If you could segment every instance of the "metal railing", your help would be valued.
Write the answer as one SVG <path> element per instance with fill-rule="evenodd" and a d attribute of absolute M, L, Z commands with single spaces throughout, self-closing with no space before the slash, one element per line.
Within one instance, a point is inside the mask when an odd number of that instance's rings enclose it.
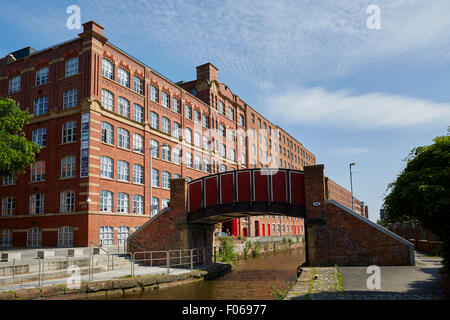
<path fill-rule="evenodd" d="M 134 277 L 138 275 L 153 274 L 171 274 L 174 269 L 183 268 L 192 270 L 197 266 L 204 265 L 211 262 L 216 262 L 215 248 L 198 248 L 177 250 L 149 251 L 111 253 L 107 249 L 92 241 L 88 250 L 88 254 L 83 254 L 76 256 L 63 255 L 51 257 L 33 257 L 20 259 L 15 258 L 5 263 L 0 263 L 0 287 L 3 285 L 9 285 L 18 283 L 37 282 L 39 287 L 43 286 L 46 280 L 50 280 L 68 278 L 72 276 L 73 267 L 78 267 L 80 278 L 83 275 L 88 278 L 87 281 L 94 281 L 94 275 L 98 272 L 106 272 L 115 271 L 119 273 L 112 275 L 102 275 L 102 277 L 107 276 L 129 276 Z M 98 251 L 93 249 L 98 247 Z"/>

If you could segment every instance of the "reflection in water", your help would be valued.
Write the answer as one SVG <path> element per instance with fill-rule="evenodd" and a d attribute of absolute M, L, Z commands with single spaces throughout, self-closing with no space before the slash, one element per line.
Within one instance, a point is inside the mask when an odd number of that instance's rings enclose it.
<path fill-rule="evenodd" d="M 273 300 L 272 293 L 272 284 L 280 289 L 285 289 L 287 285 L 287 281 L 295 281 L 296 273 L 296 268 L 305 261 L 304 249 L 294 249 L 274 253 L 264 254 L 255 258 L 235 261 L 235 267 L 234 271 L 214 280 L 204 281 L 175 287 L 156 290 L 142 295 L 120 297 L 120 299 L 135 300 L 246 300 L 250 299 L 265 300 Z"/>

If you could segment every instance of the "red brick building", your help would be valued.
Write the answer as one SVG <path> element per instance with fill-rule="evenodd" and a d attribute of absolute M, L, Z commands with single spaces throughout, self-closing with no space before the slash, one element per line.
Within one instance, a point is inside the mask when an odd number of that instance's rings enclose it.
<path fill-rule="evenodd" d="M 210 63 L 197 67 L 197 80 L 175 84 L 107 41 L 100 25 L 91 21 L 83 25 L 84 29 L 78 38 L 38 51 L 28 48 L 17 51 L 0 60 L 0 97 L 10 96 L 24 109 L 28 108 L 34 117 L 25 129 L 28 138 L 41 145 L 42 151 L 37 155 L 35 165 L 23 175 L 3 178 L 0 187 L 2 210 L 0 218 L 0 247 L 88 246 L 92 242 L 110 245 L 121 243 L 154 214 L 168 205 L 170 190 L 170 179 L 183 177 L 189 180 L 213 173 L 250 167 L 282 167 L 302 170 L 304 166 L 316 164 L 316 157 L 294 138 L 250 107 L 226 85 L 218 82 L 218 69 Z M 222 227 L 237 235 L 303 234 L 303 221 L 271 216 L 236 220 Z"/>

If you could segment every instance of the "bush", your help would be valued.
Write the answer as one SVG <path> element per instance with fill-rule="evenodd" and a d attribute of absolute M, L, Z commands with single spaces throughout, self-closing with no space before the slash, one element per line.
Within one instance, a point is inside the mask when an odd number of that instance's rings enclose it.
<path fill-rule="evenodd" d="M 261 248 L 261 243 L 258 241 L 256 241 L 254 245 L 254 247 L 252 251 L 253 258 L 254 257 L 259 253 L 260 246 Z"/>
<path fill-rule="evenodd" d="M 234 251 L 234 245 L 233 241 L 231 237 L 221 237 L 219 239 L 223 248 L 222 253 L 222 261 L 227 262 L 229 262 L 234 259 L 236 255 Z"/>
<path fill-rule="evenodd" d="M 247 241 L 245 244 L 244 249 L 244 258 L 247 258 L 249 250 L 250 250 L 252 246 L 252 242 L 251 241 Z"/>

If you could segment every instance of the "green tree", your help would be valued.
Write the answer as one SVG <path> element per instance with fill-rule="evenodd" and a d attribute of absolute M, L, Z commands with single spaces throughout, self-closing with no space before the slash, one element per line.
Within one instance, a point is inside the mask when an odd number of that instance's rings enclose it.
<path fill-rule="evenodd" d="M 443 271 L 450 274 L 450 194 L 449 190 L 450 180 L 450 136 L 442 136 L 434 139 L 432 145 L 414 148 L 410 153 L 406 159 L 406 166 L 394 182 L 388 185 L 389 194 L 384 199 L 384 205 L 387 211 L 387 221 L 391 222 L 407 220 L 417 220 L 425 228 L 429 230 L 439 238 L 443 243 Z"/>
<path fill-rule="evenodd" d="M 0 98 L 0 177 L 7 177 L 12 175 L 24 173 L 26 169 L 32 166 L 35 160 L 35 154 L 40 151 L 40 147 L 33 142 L 27 140 L 23 131 L 23 127 L 28 124 L 33 115 L 26 111 L 22 111 L 14 100 L 9 98 Z"/>

